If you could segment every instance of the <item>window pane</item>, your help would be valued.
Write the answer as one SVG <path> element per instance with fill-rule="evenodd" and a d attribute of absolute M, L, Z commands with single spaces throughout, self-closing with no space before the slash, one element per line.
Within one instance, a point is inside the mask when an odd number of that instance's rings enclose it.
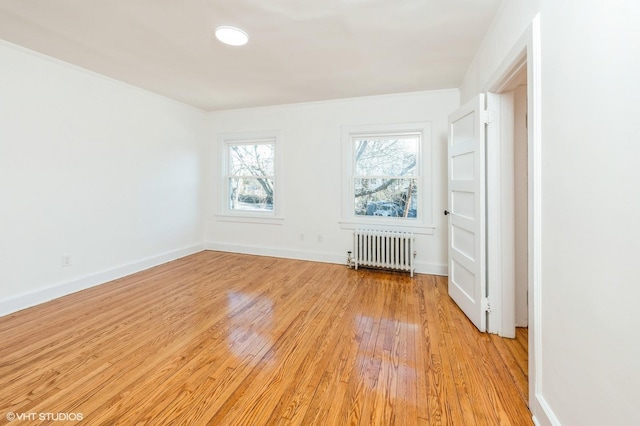
<path fill-rule="evenodd" d="M 416 162 L 419 139 L 419 135 L 412 135 L 392 136 L 384 136 L 368 138 L 354 138 L 355 176 L 400 176 L 415 175 L 416 171 Z"/>
<path fill-rule="evenodd" d="M 234 176 L 274 176 L 274 144 L 239 144 L 239 145 L 229 145 L 229 175 Z"/>
<path fill-rule="evenodd" d="M 418 193 L 417 190 L 417 179 L 354 179 L 355 201 L 355 210 L 354 212 L 356 216 L 373 216 L 396 217 L 417 218 Z"/>
<path fill-rule="evenodd" d="M 273 190 L 274 184 L 273 179 L 259 178 L 229 178 L 229 209 L 234 210 L 267 211 L 273 211 Z"/>

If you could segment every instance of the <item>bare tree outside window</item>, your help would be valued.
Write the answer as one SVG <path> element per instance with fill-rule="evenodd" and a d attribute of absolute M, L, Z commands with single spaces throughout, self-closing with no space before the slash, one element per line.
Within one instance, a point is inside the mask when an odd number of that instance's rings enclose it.
<path fill-rule="evenodd" d="M 228 145 L 228 178 L 229 210 L 258 211 L 273 211 L 274 201 L 274 156 L 275 144 L 271 141 L 256 141 Z"/>
<path fill-rule="evenodd" d="M 354 151 L 354 212 L 356 216 L 376 216 L 410 218 L 417 218 L 418 194 L 418 176 L 416 167 L 420 142 L 420 133 L 413 134 L 356 136 L 352 137 L 352 147 Z"/>

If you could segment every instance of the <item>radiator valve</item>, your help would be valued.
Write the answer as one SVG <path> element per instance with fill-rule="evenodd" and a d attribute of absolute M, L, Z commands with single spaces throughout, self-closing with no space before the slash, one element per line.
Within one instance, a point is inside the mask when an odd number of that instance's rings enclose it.
<path fill-rule="evenodd" d="M 350 268 L 354 267 L 353 266 L 353 260 L 352 253 L 353 252 L 349 251 L 346 253 L 348 254 L 347 261 L 347 266 Z"/>

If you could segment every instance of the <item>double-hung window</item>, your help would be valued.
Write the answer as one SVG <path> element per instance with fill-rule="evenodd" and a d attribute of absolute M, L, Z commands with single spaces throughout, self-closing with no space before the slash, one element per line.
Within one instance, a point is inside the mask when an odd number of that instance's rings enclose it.
<path fill-rule="evenodd" d="M 427 173 L 430 167 L 428 153 L 430 136 L 428 122 L 408 124 L 348 127 L 343 128 L 343 166 L 344 170 L 343 189 L 343 226 L 371 225 L 396 228 L 409 227 L 422 227 L 425 234 L 430 224 L 430 181 Z"/>
<path fill-rule="evenodd" d="M 403 133 L 401 134 L 384 134 L 356 135 L 352 137 L 354 172 L 353 176 L 354 216 L 374 216 L 416 219 L 418 211 L 418 170 L 417 163 L 421 138 L 420 133 Z"/>
<path fill-rule="evenodd" d="M 275 218 L 278 209 L 277 172 L 277 136 L 273 134 L 260 137 L 242 137 L 242 135 L 233 135 L 222 138 L 221 145 L 223 149 L 224 169 L 222 196 L 222 216 L 254 218 Z"/>

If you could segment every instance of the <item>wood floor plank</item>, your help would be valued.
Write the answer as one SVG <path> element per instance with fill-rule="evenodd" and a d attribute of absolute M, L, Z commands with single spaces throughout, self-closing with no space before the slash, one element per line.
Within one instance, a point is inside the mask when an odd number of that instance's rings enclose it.
<path fill-rule="evenodd" d="M 457 395 L 454 370 L 456 360 L 452 358 L 453 350 L 449 350 L 445 342 L 446 335 L 450 333 L 450 322 L 442 305 L 442 299 L 436 277 L 417 277 L 426 280 L 426 284 L 422 290 L 427 291 L 420 294 L 422 306 L 422 325 L 425 338 L 429 343 L 425 368 L 429 385 L 429 422 L 434 424 L 457 425 L 466 425 L 459 398 L 465 398 L 466 395 Z"/>
<path fill-rule="evenodd" d="M 355 286 L 336 285 L 336 290 L 329 295 L 325 320 L 316 331 L 317 335 L 315 343 L 309 346 L 305 359 L 295 373 L 296 379 L 288 391 L 282 394 L 278 406 L 287 408 L 281 414 L 276 409 L 272 414 L 271 420 L 281 416 L 295 424 L 303 424 L 302 421 L 317 387 L 330 361 L 337 363 L 337 359 L 330 354 L 336 352 L 337 336 L 341 331 L 345 314 L 349 308 L 349 302 Z M 342 270 L 339 275 L 335 274 L 328 277 L 329 282 L 338 283 L 344 283 L 346 270 Z"/>
<path fill-rule="evenodd" d="M 0 413 L 81 412 L 87 424 L 345 425 L 531 425 L 531 415 L 527 408 L 527 329 L 518 329 L 516 339 L 503 339 L 478 332 L 447 295 L 447 278 L 353 269 L 338 265 L 206 251 L 0 318 Z"/>
<path fill-rule="evenodd" d="M 522 399 L 526 402 L 528 401 L 528 370 L 526 348 L 523 348 L 520 339 L 528 334 L 526 329 L 518 328 L 516 331 L 516 339 L 503 339 L 497 336 L 491 336 L 491 340 L 505 365 L 508 371 L 516 385 Z M 518 359 L 524 356 L 524 360 Z"/>

